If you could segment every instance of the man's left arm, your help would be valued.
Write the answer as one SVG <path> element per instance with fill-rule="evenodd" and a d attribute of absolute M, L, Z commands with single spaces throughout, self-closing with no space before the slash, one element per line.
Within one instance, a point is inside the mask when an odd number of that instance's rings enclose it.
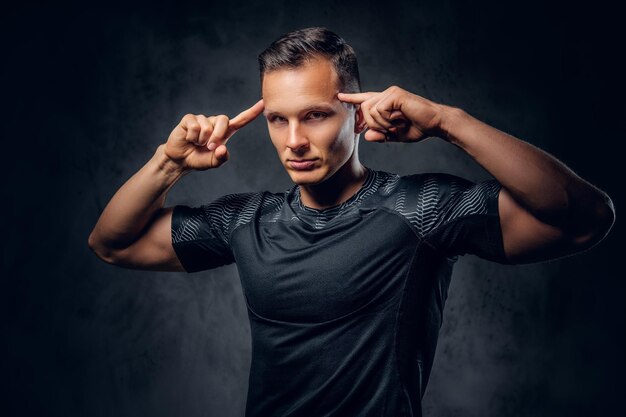
<path fill-rule="evenodd" d="M 604 238 L 614 222 L 614 210 L 612 202 L 608 195 L 581 178 L 557 159 L 540 149 L 484 123 L 460 109 L 443 106 L 440 128 L 442 137 L 465 151 L 500 182 L 503 187 L 500 192 L 498 205 L 504 248 L 507 257 L 512 263 L 534 262 L 559 257 L 589 248 Z"/>
<path fill-rule="evenodd" d="M 378 141 L 391 140 L 407 142 L 418 141 L 429 136 L 437 136 L 461 148 L 492 175 L 502 186 L 498 199 L 499 213 L 504 249 L 508 260 L 512 263 L 536 262 L 563 256 L 590 248 L 604 238 L 612 226 L 615 217 L 613 204 L 608 195 L 578 176 L 561 162 L 544 151 L 482 122 L 460 109 L 438 104 L 397 87 L 392 87 L 380 93 L 340 94 L 340 100 L 360 105 L 365 122 L 370 129 L 365 135 L 365 140 Z"/>

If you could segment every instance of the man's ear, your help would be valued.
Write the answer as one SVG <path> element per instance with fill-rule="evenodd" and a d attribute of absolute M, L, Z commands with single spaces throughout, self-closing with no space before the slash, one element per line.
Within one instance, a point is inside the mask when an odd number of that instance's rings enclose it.
<path fill-rule="evenodd" d="M 360 105 L 356 104 L 355 105 L 356 109 L 355 114 L 355 126 L 354 130 L 356 134 L 359 134 L 363 132 L 367 127 Z"/>

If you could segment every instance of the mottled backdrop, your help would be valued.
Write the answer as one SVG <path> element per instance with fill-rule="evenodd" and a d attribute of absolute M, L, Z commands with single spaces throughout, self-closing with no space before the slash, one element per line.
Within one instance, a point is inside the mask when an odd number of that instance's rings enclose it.
<path fill-rule="evenodd" d="M 107 265 L 90 252 L 86 240 L 101 211 L 116 190 L 147 161 L 185 113 L 236 114 L 260 98 L 256 55 L 281 33 L 306 26 L 328 26 L 357 49 L 364 90 L 380 90 L 394 84 L 434 100 L 461 107 L 486 122 L 551 152 L 578 173 L 609 193 L 617 206 L 618 220 L 610 236 L 595 248 L 577 256 L 535 265 L 501 266 L 469 255 L 460 259 L 454 274 L 433 372 L 423 405 L 427 416 L 624 416 L 625 285 L 620 257 L 623 157 L 617 148 L 625 139 L 624 64 L 618 59 L 623 53 L 624 29 L 618 12 L 599 3 L 548 5 L 541 2 L 457 1 L 304 2 L 282 1 L 211 3 L 102 7 L 23 6 L 2 12 L 2 123 L 3 208 L 1 397 L 0 414 L 8 416 L 243 416 L 250 358 L 250 332 L 239 280 L 235 265 L 193 274 L 133 271 Z M 190 173 L 170 193 L 166 204 L 203 204 L 226 193 L 260 190 L 283 191 L 291 184 L 272 147 L 264 120 L 258 119 L 230 140 L 231 160 L 219 170 Z M 433 137 L 418 145 L 360 143 L 361 159 L 368 166 L 404 174 L 431 171 L 448 172 L 478 181 L 489 175 L 455 147 Z"/>

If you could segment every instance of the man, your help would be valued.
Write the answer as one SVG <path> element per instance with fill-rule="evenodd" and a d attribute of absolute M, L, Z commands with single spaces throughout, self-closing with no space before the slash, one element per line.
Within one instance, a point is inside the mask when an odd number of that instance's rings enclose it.
<path fill-rule="evenodd" d="M 501 263 L 535 262 L 569 255 L 592 247 L 607 234 L 615 218 L 610 197 L 583 180 L 547 153 L 483 123 L 461 110 L 433 102 L 394 86 L 382 92 L 361 93 L 356 57 L 351 47 L 335 34 L 323 28 L 309 28 L 283 35 L 259 56 L 263 99 L 235 117 L 186 115 L 151 160 L 119 189 L 103 212 L 88 240 L 90 246 L 102 260 L 124 267 L 151 270 L 195 272 L 235 262 L 240 275 L 252 331 L 252 354 L 246 416 L 421 416 L 421 400 L 429 378 L 451 272 L 458 255 L 470 253 Z M 263 113 L 280 160 L 295 184 L 283 193 L 259 192 L 227 195 L 200 207 L 163 207 L 168 190 L 187 172 L 217 168 L 229 159 L 227 140 L 237 131 Z M 367 129 L 365 140 L 415 142 L 429 136 L 439 136 L 466 151 L 495 178 L 478 184 L 447 174 L 398 175 L 365 167 L 358 159 L 358 137 Z"/>

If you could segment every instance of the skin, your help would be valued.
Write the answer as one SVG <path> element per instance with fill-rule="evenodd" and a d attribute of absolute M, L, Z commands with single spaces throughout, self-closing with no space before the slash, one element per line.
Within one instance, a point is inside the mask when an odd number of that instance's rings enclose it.
<path fill-rule="evenodd" d="M 365 167 L 360 163 L 358 155 L 358 135 L 365 127 L 361 113 L 356 111 L 358 107 L 338 101 L 339 79 L 331 63 L 325 59 L 314 59 L 303 66 L 293 69 L 277 70 L 264 74 L 262 87 L 266 118 L 270 137 L 280 160 L 293 182 L 299 185 L 302 202 L 307 206 L 320 209 L 337 205 L 351 197 L 363 184 L 366 173 Z M 313 167 L 304 171 L 295 169 L 289 160 L 315 159 Z"/>
<path fill-rule="evenodd" d="M 366 129 L 365 140 L 376 142 L 394 141 L 416 143 L 429 136 L 437 136 L 463 149 L 502 184 L 498 205 L 506 258 L 512 263 L 537 262 L 570 254 L 592 247 L 606 235 L 614 223 L 614 209 L 609 196 L 576 175 L 563 164 L 542 150 L 479 121 L 462 110 L 436 103 L 395 86 L 381 92 L 346 94 L 339 92 L 337 74 L 325 59 L 314 59 L 302 67 L 266 73 L 263 82 L 263 99 L 231 119 L 226 116 L 185 115 L 164 144 L 160 145 L 152 158 L 117 191 L 105 208 L 88 239 L 89 246 L 103 261 L 124 267 L 146 270 L 184 271 L 172 247 L 171 236 L 172 207 L 164 207 L 167 192 L 183 176 L 191 171 L 218 168 L 230 158 L 226 143 L 236 132 L 261 115 L 265 114 L 271 139 L 281 162 L 294 182 L 299 185 L 303 204 L 315 208 L 332 207 L 350 198 L 363 185 L 365 169 L 358 159 L 358 135 Z M 288 160 L 315 158 L 315 166 L 307 171 L 295 171 Z"/>
<path fill-rule="evenodd" d="M 195 170 L 203 171 L 220 167 L 230 158 L 226 143 L 235 133 L 259 116 L 263 110 L 263 100 L 259 101 L 230 120 L 226 115 L 210 116 L 186 114 L 172 131 L 166 143 L 159 146 L 152 158 L 117 191 L 106 206 L 88 238 L 88 245 L 97 256 L 107 263 L 132 269 L 163 271 L 185 271 L 172 247 L 171 234 L 172 207 L 164 207 L 167 193 L 184 175 Z"/>
<path fill-rule="evenodd" d="M 393 85 L 383 92 L 371 92 L 355 94 L 338 94 L 339 100 L 361 106 L 366 124 L 370 129 L 364 136 L 366 140 L 377 142 L 392 141 L 416 143 L 429 136 L 437 136 L 463 149 L 479 164 L 494 176 L 502 185 L 498 200 L 499 214 L 505 253 L 508 260 L 513 263 L 537 262 L 564 256 L 587 249 L 599 242 L 609 231 L 614 221 L 614 209 L 610 198 L 604 193 L 579 177 L 557 159 L 530 144 L 498 130 L 476 119 L 460 109 L 438 104 Z"/>

